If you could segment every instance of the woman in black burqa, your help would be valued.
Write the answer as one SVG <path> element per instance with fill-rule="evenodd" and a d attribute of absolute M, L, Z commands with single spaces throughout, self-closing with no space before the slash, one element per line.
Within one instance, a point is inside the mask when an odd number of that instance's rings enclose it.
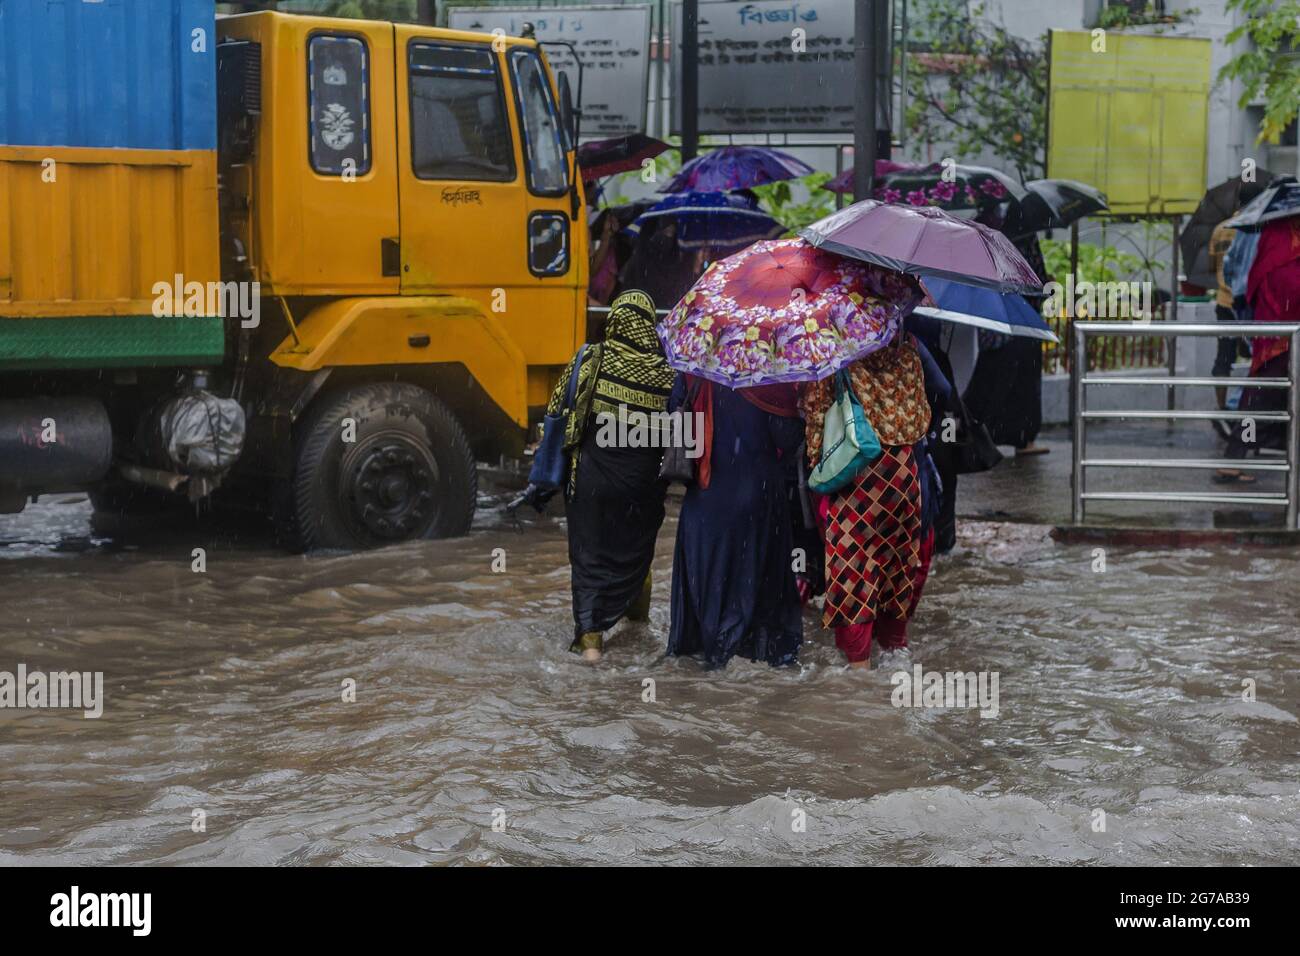
<path fill-rule="evenodd" d="M 644 620 L 648 612 L 655 541 L 664 517 L 666 482 L 659 478 L 663 436 L 656 436 L 654 414 L 664 412 L 676 375 L 666 364 L 655 329 L 655 302 L 643 291 L 629 290 L 614 300 L 601 343 L 590 346 L 571 360 L 552 394 L 547 414 L 559 414 L 572 376 L 578 374 L 574 408 L 566 429 L 565 446 L 570 456 L 569 482 L 565 492 L 575 634 L 570 649 L 592 662 L 601 659 L 605 633 L 621 618 Z M 622 440 L 644 420 L 647 428 L 634 446 Z"/>

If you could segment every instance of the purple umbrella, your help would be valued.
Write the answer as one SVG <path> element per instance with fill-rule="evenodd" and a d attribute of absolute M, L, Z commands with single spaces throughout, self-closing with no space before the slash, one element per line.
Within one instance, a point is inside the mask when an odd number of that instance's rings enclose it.
<path fill-rule="evenodd" d="M 836 194 L 852 194 L 855 188 L 854 177 L 855 171 L 854 167 L 849 167 L 835 177 L 823 184 L 821 188 Z M 898 163 L 891 160 L 877 159 L 875 163 L 875 176 L 877 180 L 893 172 L 921 169 L 920 165 L 912 164 Z"/>
<path fill-rule="evenodd" d="M 818 248 L 906 273 L 951 279 L 960 283 L 989 288 L 1005 293 L 1042 293 L 1041 280 L 1007 237 L 980 224 L 956 218 L 936 208 L 889 204 L 865 199 L 832 214 L 800 231 L 800 235 Z"/>
<path fill-rule="evenodd" d="M 810 166 L 784 152 L 764 147 L 742 146 L 727 146 L 712 151 L 687 162 L 674 179 L 659 191 L 667 193 L 696 192 L 714 192 L 745 188 L 808 175 L 815 172 Z"/>
<path fill-rule="evenodd" d="M 711 248 L 734 249 L 765 239 L 772 239 L 786 231 L 786 227 L 760 210 L 743 196 L 719 192 L 709 193 L 684 193 L 665 197 L 643 212 L 625 231 L 636 238 L 647 223 L 658 220 L 675 222 L 677 226 L 676 240 L 685 249 Z"/>

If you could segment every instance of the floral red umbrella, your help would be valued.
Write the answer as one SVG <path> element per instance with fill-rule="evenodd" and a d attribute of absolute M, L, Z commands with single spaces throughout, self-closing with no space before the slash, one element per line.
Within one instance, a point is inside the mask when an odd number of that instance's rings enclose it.
<path fill-rule="evenodd" d="M 782 382 L 819 380 L 891 342 L 903 318 L 923 297 L 916 280 L 894 271 L 818 250 L 802 239 L 761 241 L 730 257 L 714 263 L 660 324 L 659 331 L 669 366 L 735 388 Z"/>

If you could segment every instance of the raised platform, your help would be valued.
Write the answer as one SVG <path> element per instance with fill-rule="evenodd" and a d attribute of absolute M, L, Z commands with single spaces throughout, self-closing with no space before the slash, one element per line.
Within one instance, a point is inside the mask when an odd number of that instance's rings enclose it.
<path fill-rule="evenodd" d="M 989 473 L 961 476 L 958 486 L 957 511 L 959 518 L 1041 524 L 1063 529 L 1072 528 L 1070 479 L 1071 447 L 1068 427 L 1044 428 L 1037 442 L 1051 451 L 1043 456 L 1009 457 Z M 1130 533 L 1171 536 L 1176 532 L 1215 532 L 1231 537 L 1244 534 L 1257 541 L 1275 537 L 1278 543 L 1300 543 L 1284 529 L 1284 509 L 1273 507 L 1251 507 L 1248 503 L 1214 504 L 1156 501 L 1088 501 L 1081 528 L 1106 530 L 1110 534 Z M 1208 462 L 1222 458 L 1223 444 L 1207 422 L 1124 421 L 1090 423 L 1088 453 L 1090 458 L 1200 458 Z M 1088 471 L 1089 492 L 1139 491 L 1213 495 L 1228 492 L 1283 494 L 1285 471 L 1257 471 L 1255 483 L 1224 486 L 1213 482 L 1214 468 L 1197 469 L 1093 468 Z M 1253 461 L 1283 462 L 1281 457 L 1264 456 Z"/>
<path fill-rule="evenodd" d="M 1091 525 L 1066 525 L 1054 527 L 1051 533 L 1053 539 L 1063 544 L 1079 545 L 1098 544 L 1166 549 L 1193 548 L 1212 546 L 1241 546 L 1300 547 L 1300 531 L 1289 531 L 1281 529 L 1173 529 L 1116 527 Z"/>

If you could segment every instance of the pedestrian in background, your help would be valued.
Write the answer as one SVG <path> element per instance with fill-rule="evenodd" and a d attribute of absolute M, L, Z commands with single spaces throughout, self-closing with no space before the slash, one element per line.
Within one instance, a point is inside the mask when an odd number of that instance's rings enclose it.
<path fill-rule="evenodd" d="M 1216 320 L 1222 322 L 1235 322 L 1239 320 L 1234 304 L 1234 295 L 1225 271 L 1227 255 L 1235 240 L 1238 231 L 1227 226 L 1227 219 L 1217 225 L 1212 232 L 1208 247 L 1209 262 L 1217 277 L 1217 286 L 1215 296 L 1215 308 Z M 1225 378 L 1231 374 L 1233 364 L 1236 360 L 1241 339 L 1236 336 L 1218 337 L 1216 355 L 1212 368 L 1212 376 Z M 1227 386 L 1215 386 L 1215 392 L 1219 409 L 1226 409 Z"/>
<path fill-rule="evenodd" d="M 979 355 L 975 369 L 964 395 L 964 399 L 971 413 L 987 426 L 995 444 L 1014 446 L 1017 456 L 1046 454 L 1050 448 L 1035 443 L 1042 424 L 1041 404 L 1042 382 L 1042 342 L 1035 338 L 1005 335 L 982 328 L 979 332 Z M 1042 282 L 1047 282 L 1046 268 L 1037 236 L 1032 234 L 1012 240 Z M 990 207 L 975 220 L 1002 231 L 1004 224 L 997 207 Z M 1025 300 L 1038 311 L 1044 296 L 1025 295 Z"/>

